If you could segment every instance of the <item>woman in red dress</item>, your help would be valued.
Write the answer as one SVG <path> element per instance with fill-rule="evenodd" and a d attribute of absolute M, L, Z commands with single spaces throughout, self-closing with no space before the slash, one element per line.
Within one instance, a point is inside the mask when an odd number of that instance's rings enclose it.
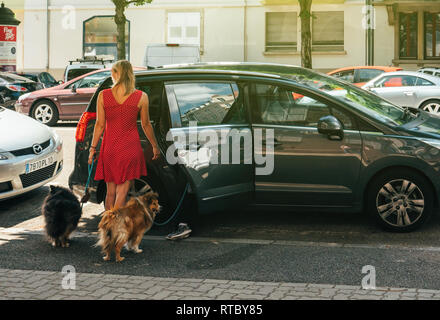
<path fill-rule="evenodd" d="M 132 66 L 127 60 L 120 60 L 113 65 L 112 70 L 113 87 L 100 92 L 97 101 L 97 117 L 92 141 L 89 152 L 89 164 L 91 164 L 96 151 L 96 147 L 104 130 L 104 135 L 96 169 L 95 180 L 104 180 L 107 185 L 107 191 L 105 205 L 106 210 L 116 207 L 124 207 L 126 199 L 132 180 L 147 175 L 146 165 L 137 127 L 137 118 L 140 111 L 142 128 L 153 148 L 153 160 L 157 159 L 160 154 L 149 117 L 149 103 L 147 94 L 135 88 L 135 79 Z"/>

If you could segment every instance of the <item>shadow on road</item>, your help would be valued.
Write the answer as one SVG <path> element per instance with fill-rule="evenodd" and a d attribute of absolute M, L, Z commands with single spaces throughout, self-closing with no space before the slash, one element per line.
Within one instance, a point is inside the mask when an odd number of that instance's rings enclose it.
<path fill-rule="evenodd" d="M 13 227 L 25 221 L 41 216 L 41 208 L 45 198 L 49 192 L 49 186 L 44 186 L 29 192 L 13 198 L 0 202 L 0 227 L 7 228 Z"/>

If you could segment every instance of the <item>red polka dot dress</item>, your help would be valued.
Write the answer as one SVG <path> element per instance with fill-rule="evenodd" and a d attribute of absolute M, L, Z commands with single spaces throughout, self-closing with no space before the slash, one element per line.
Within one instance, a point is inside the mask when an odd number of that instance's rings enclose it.
<path fill-rule="evenodd" d="M 139 110 L 138 105 L 142 95 L 142 91 L 138 90 L 134 91 L 121 105 L 117 102 L 111 89 L 103 90 L 103 99 L 106 122 L 104 134 L 95 175 L 95 180 L 103 180 L 106 182 L 113 182 L 117 184 L 121 184 L 127 181 L 147 175 L 145 160 L 140 141 L 137 125 L 137 121 Z"/>

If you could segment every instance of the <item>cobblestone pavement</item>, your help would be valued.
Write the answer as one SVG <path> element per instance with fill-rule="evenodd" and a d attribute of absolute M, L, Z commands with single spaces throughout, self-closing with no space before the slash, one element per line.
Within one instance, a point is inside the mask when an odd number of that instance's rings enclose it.
<path fill-rule="evenodd" d="M 393 288 L 377 288 L 373 290 L 367 290 L 354 286 L 323 284 L 237 281 L 206 279 L 166 278 L 120 275 L 77 273 L 74 279 L 72 272 L 50 272 L 44 271 L 0 269 L 0 300 L 24 299 L 53 300 L 134 300 L 142 299 L 159 300 L 306 300 L 318 299 L 323 300 L 424 300 L 440 300 L 440 290 Z"/>

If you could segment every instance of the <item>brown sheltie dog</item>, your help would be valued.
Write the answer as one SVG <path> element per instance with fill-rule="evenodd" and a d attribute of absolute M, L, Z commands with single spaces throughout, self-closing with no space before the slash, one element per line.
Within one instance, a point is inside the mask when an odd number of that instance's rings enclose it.
<path fill-rule="evenodd" d="M 113 209 L 105 211 L 99 225 L 99 240 L 95 246 L 101 246 L 102 251 L 105 255 L 104 260 L 109 262 L 112 249 L 114 249 L 117 263 L 125 259 L 119 255 L 124 244 L 128 244 L 128 249 L 138 253 L 142 252 L 139 245 L 145 232 L 150 231 L 157 213 L 161 210 L 158 200 L 158 194 L 150 192 L 140 196 L 132 198 L 128 201 L 125 207 Z"/>

